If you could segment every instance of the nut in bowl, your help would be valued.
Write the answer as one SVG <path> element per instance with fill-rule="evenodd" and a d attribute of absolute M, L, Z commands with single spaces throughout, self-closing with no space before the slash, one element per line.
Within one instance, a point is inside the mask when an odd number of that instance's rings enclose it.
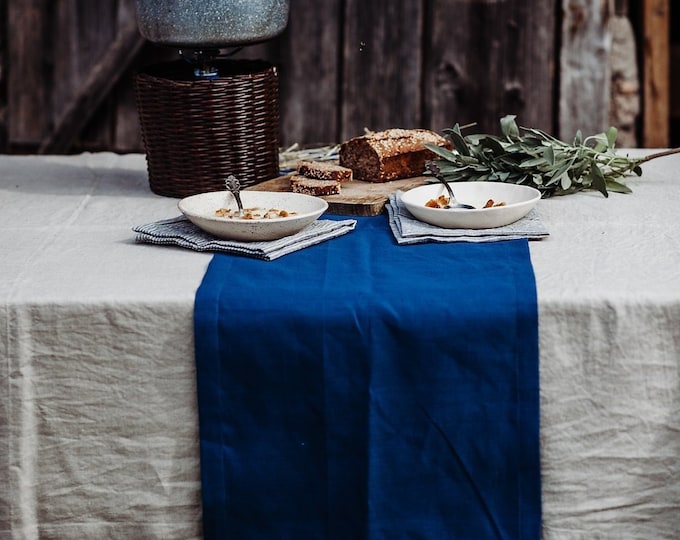
<path fill-rule="evenodd" d="M 244 215 L 240 217 L 234 195 L 228 191 L 218 191 L 199 194 L 187 197 L 179 201 L 178 208 L 190 221 L 203 230 L 221 239 L 244 241 L 266 241 L 275 240 L 298 233 L 317 219 L 328 207 L 328 203 L 321 198 L 295 193 L 259 191 L 241 191 L 240 195 L 244 206 Z"/>
<path fill-rule="evenodd" d="M 416 219 L 443 228 L 481 229 L 501 227 L 512 223 L 526 216 L 537 204 L 541 196 L 540 192 L 532 187 L 499 182 L 458 182 L 450 184 L 458 201 L 474 206 L 474 209 L 440 208 L 428 206 L 429 201 L 438 199 L 442 195 L 448 197 L 445 187 L 440 182 L 414 188 L 402 194 L 401 202 Z M 489 201 L 494 202 L 488 207 Z"/>

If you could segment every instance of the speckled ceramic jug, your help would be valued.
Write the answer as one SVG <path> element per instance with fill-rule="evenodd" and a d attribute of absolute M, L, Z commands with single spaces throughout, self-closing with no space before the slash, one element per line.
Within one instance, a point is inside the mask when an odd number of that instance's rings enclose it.
<path fill-rule="evenodd" d="M 146 39 L 157 44 L 183 48 L 216 48 L 249 44 L 267 40 L 281 33 L 288 23 L 289 0 L 137 0 L 137 13 L 140 32 Z"/>

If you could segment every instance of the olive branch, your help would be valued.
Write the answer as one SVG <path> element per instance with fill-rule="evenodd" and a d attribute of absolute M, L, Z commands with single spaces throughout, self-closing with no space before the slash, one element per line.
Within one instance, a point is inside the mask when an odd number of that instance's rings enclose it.
<path fill-rule="evenodd" d="M 426 168 L 441 182 L 475 181 L 494 181 L 528 185 L 537 189 L 546 197 L 571 193 L 583 190 L 596 190 L 608 197 L 609 192 L 630 193 L 631 189 L 619 180 L 630 174 L 642 175 L 641 165 L 650 160 L 680 152 L 680 148 L 663 151 L 640 158 L 633 158 L 615 153 L 615 144 L 618 132 L 614 126 L 604 132 L 584 138 L 579 130 L 571 144 L 564 142 L 539 129 L 518 127 L 514 115 L 506 115 L 500 121 L 503 137 L 484 134 L 463 135 L 461 130 L 472 126 L 455 126 L 442 132 L 453 145 L 453 150 L 430 144 L 424 145 L 439 157 L 426 163 Z"/>

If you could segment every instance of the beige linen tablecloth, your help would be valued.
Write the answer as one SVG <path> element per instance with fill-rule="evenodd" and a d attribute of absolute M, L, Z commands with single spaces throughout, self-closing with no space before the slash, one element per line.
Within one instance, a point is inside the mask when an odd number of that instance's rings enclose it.
<path fill-rule="evenodd" d="M 154 195 L 149 191 L 144 157 L 100 154 L 65 158 L 0 157 L 0 355 L 4 360 L 0 369 L 3 432 L 0 439 L 4 451 L 0 463 L 0 491 L 2 499 L 0 534 L 8 538 L 100 539 L 193 538 L 199 536 L 201 516 L 193 351 L 192 307 L 194 294 L 211 256 L 186 250 L 134 244 L 133 225 L 177 215 L 176 200 Z"/>
<path fill-rule="evenodd" d="M 135 244 L 132 226 L 177 215 L 176 201 L 149 192 L 144 156 L 103 153 L 64 157 L 0 157 L 0 521 L 0 538 L 56 539 L 147 538 L 190 539 L 201 535 L 200 485 L 193 354 L 192 299 L 212 255 L 177 248 Z M 544 529 L 545 539 L 607 538 L 644 539 L 677 539 L 680 528 L 680 178 L 680 156 L 646 163 L 643 178 L 631 178 L 632 195 L 586 193 L 541 201 L 538 208 L 551 237 L 530 244 L 538 287 L 541 364 L 541 423 Z"/>

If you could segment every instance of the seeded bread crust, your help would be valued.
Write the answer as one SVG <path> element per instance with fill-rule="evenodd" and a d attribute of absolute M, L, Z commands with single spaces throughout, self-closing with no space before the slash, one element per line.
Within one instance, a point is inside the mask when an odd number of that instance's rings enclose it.
<path fill-rule="evenodd" d="M 327 180 L 307 177 L 301 175 L 295 174 L 290 177 L 290 184 L 292 192 L 316 196 L 324 196 L 338 194 L 340 193 L 340 183 L 333 180 Z"/>
<path fill-rule="evenodd" d="M 369 134 L 351 139 L 342 144 L 339 151 L 339 162 L 341 166 L 349 168 L 353 171 L 355 180 L 374 182 L 383 182 L 422 175 L 425 169 L 425 162 L 436 157 L 434 153 L 424 147 L 425 143 L 441 146 L 450 146 L 446 139 L 434 132 L 423 129 L 412 129 L 408 130 L 395 128 Z"/>
<path fill-rule="evenodd" d="M 313 178 L 325 180 L 332 180 L 338 182 L 348 182 L 353 180 L 353 173 L 351 169 L 332 163 L 303 160 L 298 163 L 297 170 L 298 174 L 309 178 Z"/>

